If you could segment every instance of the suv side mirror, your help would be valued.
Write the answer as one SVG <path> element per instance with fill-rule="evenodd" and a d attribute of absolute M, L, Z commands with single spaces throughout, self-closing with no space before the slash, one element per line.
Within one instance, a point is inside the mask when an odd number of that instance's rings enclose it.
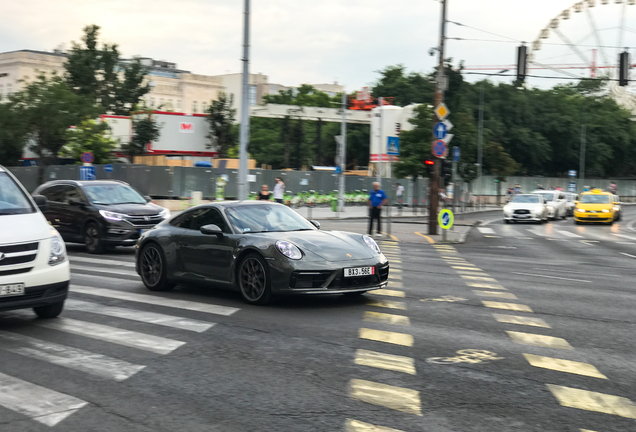
<path fill-rule="evenodd" d="M 151 202 L 151 200 L 152 200 L 150 196 L 146 195 L 144 195 L 144 200 L 145 198 L 146 202 Z"/>
<path fill-rule="evenodd" d="M 40 211 L 44 212 L 44 211 L 48 210 L 48 201 L 46 197 L 42 195 L 34 195 L 33 198 Z"/>
<path fill-rule="evenodd" d="M 321 224 L 316 220 L 310 220 L 310 223 L 316 227 L 317 229 L 321 229 Z"/>
<path fill-rule="evenodd" d="M 222 231 L 217 225 L 213 224 L 207 224 L 209 225 L 205 225 L 200 228 L 200 232 L 203 234 L 210 235 L 218 235 L 216 236 L 221 237 L 223 236 L 223 232 Z"/>

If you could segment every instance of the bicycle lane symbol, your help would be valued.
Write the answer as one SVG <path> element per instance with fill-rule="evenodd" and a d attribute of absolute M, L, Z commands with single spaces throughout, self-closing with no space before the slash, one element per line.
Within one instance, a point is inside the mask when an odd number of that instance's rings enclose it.
<path fill-rule="evenodd" d="M 429 363 L 446 365 L 450 364 L 465 363 L 473 364 L 484 363 L 491 361 L 504 359 L 504 357 L 497 357 L 497 354 L 486 350 L 472 349 L 464 349 L 456 352 L 458 355 L 454 357 L 436 357 L 428 358 L 427 361 Z"/>

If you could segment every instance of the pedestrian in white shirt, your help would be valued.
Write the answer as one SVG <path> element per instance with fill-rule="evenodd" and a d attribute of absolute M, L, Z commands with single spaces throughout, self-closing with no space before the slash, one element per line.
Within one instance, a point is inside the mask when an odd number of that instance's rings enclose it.
<path fill-rule="evenodd" d="M 274 187 L 274 191 L 273 191 L 275 202 L 283 204 L 283 197 L 285 184 L 284 183 L 280 177 L 275 178 L 276 184 Z"/>
<path fill-rule="evenodd" d="M 396 194 L 397 199 L 398 203 L 398 208 L 401 209 L 403 204 L 403 195 L 405 188 L 399 183 L 397 183 Z"/>

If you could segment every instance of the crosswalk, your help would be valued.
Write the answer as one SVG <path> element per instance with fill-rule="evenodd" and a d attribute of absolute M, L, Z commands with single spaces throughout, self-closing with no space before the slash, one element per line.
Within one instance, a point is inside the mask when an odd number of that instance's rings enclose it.
<path fill-rule="evenodd" d="M 0 418 L 14 418 L 18 421 L 30 421 L 51 427 L 55 426 L 90 404 L 80 397 L 54 387 L 47 378 L 59 368 L 72 371 L 75 381 L 91 377 L 107 381 L 122 382 L 140 373 L 156 358 L 168 355 L 185 346 L 191 335 L 211 331 L 220 317 L 231 317 L 241 309 L 200 301 L 187 300 L 182 293 L 152 293 L 144 289 L 134 270 L 133 256 L 111 257 L 70 256 L 72 283 L 62 316 L 49 320 L 37 319 L 29 309 L 0 313 L 0 356 L 11 355 L 23 359 L 31 368 L 12 367 L 8 362 L 0 362 Z M 45 371 L 37 375 L 29 371 Z"/>
<path fill-rule="evenodd" d="M 622 244 L 636 245 L 636 234 L 618 225 L 610 226 L 579 226 L 562 223 L 557 224 L 552 224 L 532 226 L 524 224 L 508 225 L 495 224 L 481 227 L 477 227 L 478 233 L 485 238 L 494 239 L 500 239 L 505 238 L 523 241 L 528 241 L 540 239 L 556 241 L 595 242 L 608 242 Z"/>

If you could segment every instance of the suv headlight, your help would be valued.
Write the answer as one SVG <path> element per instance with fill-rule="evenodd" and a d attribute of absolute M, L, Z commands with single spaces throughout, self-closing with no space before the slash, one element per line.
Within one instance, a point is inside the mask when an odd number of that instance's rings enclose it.
<path fill-rule="evenodd" d="M 380 248 L 379 247 L 375 241 L 370 237 L 366 235 L 364 235 L 363 238 L 368 247 L 369 247 L 376 252 L 376 253 L 381 254 Z"/>
<path fill-rule="evenodd" d="M 280 253 L 290 259 L 297 260 L 302 258 L 302 253 L 298 247 L 292 243 L 287 241 L 280 240 L 275 243 Z"/>
<path fill-rule="evenodd" d="M 169 218 L 171 215 L 171 213 L 169 209 L 163 209 L 159 214 L 164 220 Z"/>
<path fill-rule="evenodd" d="M 128 217 L 128 215 L 104 210 L 99 210 L 99 212 L 105 219 L 115 221 L 121 221 Z"/>
<path fill-rule="evenodd" d="M 66 260 L 66 253 L 64 241 L 56 230 L 51 231 L 52 236 L 51 238 L 50 255 L 49 259 L 48 264 L 52 266 L 62 263 Z"/>

